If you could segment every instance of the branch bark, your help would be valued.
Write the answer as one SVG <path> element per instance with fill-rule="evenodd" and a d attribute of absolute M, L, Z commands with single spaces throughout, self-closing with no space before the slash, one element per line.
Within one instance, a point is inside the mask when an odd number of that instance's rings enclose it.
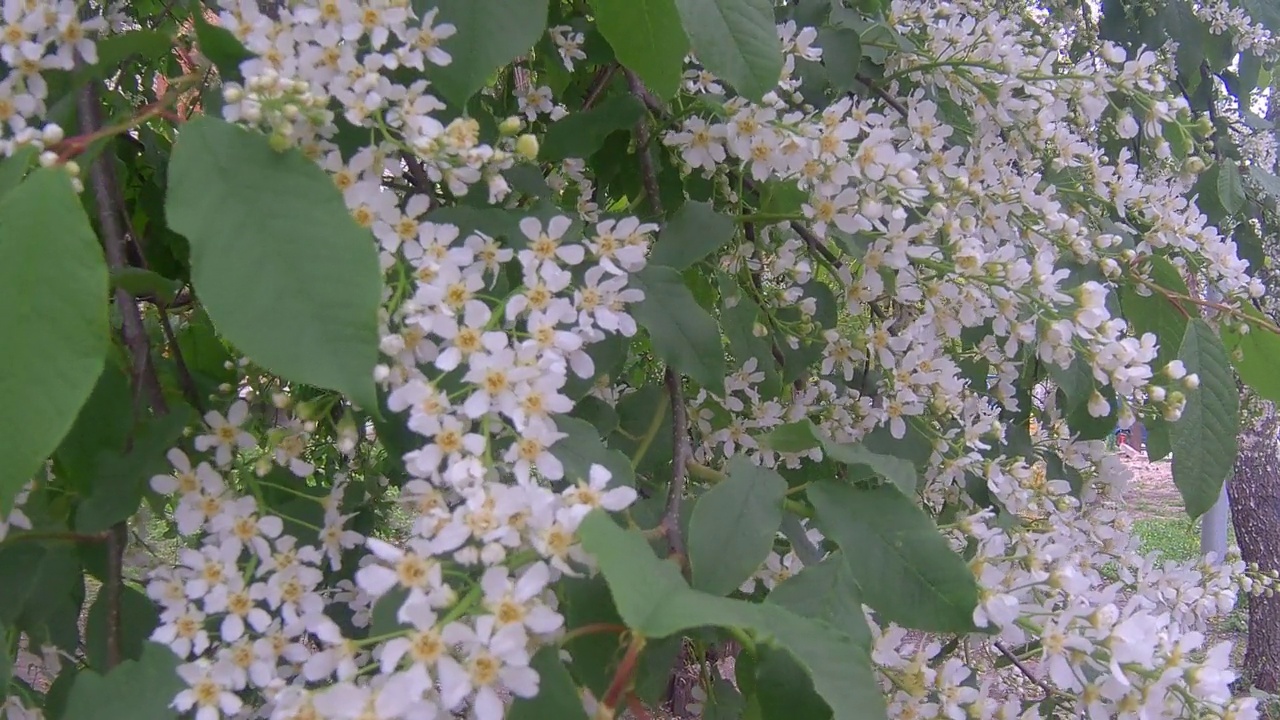
<path fill-rule="evenodd" d="M 139 403 L 145 394 L 153 411 L 158 415 L 167 414 L 168 408 L 151 358 L 149 341 L 137 302 L 126 290 L 116 289 L 115 301 L 121 315 L 123 340 L 131 358 L 131 376 L 135 419 L 139 412 Z M 116 202 L 120 195 L 110 152 L 104 150 L 95 157 L 89 167 L 89 178 L 101 231 L 105 257 L 110 268 L 117 270 L 128 266 L 126 237 L 123 210 Z M 117 666 L 122 659 L 121 616 L 121 593 L 123 585 L 123 556 L 128 539 L 127 520 L 111 527 L 107 535 L 107 577 L 102 590 L 107 604 L 107 669 Z M 92 82 L 78 97 L 81 130 L 86 136 L 98 132 L 102 125 L 98 85 Z"/>

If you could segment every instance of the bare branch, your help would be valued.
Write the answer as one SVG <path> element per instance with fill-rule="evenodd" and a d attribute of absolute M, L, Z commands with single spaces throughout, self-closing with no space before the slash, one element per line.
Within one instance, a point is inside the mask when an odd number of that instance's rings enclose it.
<path fill-rule="evenodd" d="M 660 196 L 660 190 L 652 156 L 649 151 L 651 143 L 651 133 L 646 121 L 644 118 L 636 124 L 635 131 L 637 138 L 637 153 L 640 166 L 642 185 L 648 198 L 650 206 L 658 217 L 663 213 Z M 639 77 L 630 70 L 624 70 L 631 91 L 634 95 L 643 99 L 648 93 Z"/>

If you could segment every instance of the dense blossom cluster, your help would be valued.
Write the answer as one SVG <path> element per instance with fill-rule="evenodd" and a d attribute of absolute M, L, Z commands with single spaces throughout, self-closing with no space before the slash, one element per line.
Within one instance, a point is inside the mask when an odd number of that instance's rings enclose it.
<path fill-rule="evenodd" d="M 1050 407 L 1030 443 L 1065 462 L 1055 473 L 1034 457 L 1001 454 L 1002 413 L 1026 409 L 1018 386 L 1026 362 L 1086 367 L 1092 385 L 1088 415 L 1176 419 L 1196 378 L 1176 362 L 1158 367 L 1155 336 L 1134 334 L 1113 311 L 1107 279 L 1149 271 L 1134 260 L 1157 250 L 1231 300 L 1262 292 L 1234 248 L 1186 198 L 1196 176 L 1159 140 L 1146 167 L 1127 149 L 1112 157 L 1101 148 L 1106 136 L 1163 138 L 1166 125 L 1190 126 L 1185 101 L 1167 86 L 1164 59 L 1150 51 L 1131 57 L 1113 44 L 1073 65 L 1009 20 L 973 2 L 893 1 L 888 25 L 916 50 L 888 53 L 884 91 L 901 102 L 846 97 L 826 106 L 804 95 L 797 67 L 822 59 L 814 28 L 779 25 L 786 60 L 778 88 L 756 104 L 734 96 L 691 56 L 683 89 L 722 107 L 723 112 L 685 115 L 660 137 L 688 174 L 708 177 L 732 204 L 747 183 L 793 182 L 806 198 L 795 221 L 813 229 L 812 239 L 785 222 L 758 221 L 715 262 L 734 287 L 724 304 L 745 311 L 754 337 L 819 348 L 811 381 L 767 391 L 777 379 L 770 355 L 738 357 L 722 391 L 701 390 L 690 398 L 696 462 L 714 467 L 739 454 L 767 467 L 794 469 L 821 458 L 821 450 L 778 454 L 758 437 L 785 423 L 809 418 L 836 441 L 854 442 L 881 428 L 894 438 L 921 437 L 933 447 L 922 502 L 960 518 L 946 531 L 956 547 L 977 549 L 968 562 L 983 591 L 974 622 L 994 633 L 965 643 L 1028 648 L 1054 691 L 1088 717 L 1256 717 L 1253 699 L 1233 699 L 1227 645 L 1206 648 L 1206 630 L 1253 582 L 1240 562 L 1163 564 L 1138 556 L 1121 498 L 1127 471 L 1099 442 L 1076 441 L 1061 410 Z M 298 477 L 317 477 L 309 421 L 299 412 L 266 433 L 252 425 L 246 397 L 205 415 L 205 428 L 150 486 L 172 498 L 174 522 L 189 542 L 174 565 L 152 569 L 146 591 L 162 610 L 154 636 L 183 660 L 177 708 L 198 718 L 434 718 L 465 711 L 482 720 L 501 718 L 508 699 L 538 693 L 531 655 L 564 632 L 553 584 L 591 569 L 575 533 L 591 509 L 626 510 L 637 497 L 598 464 L 575 476 L 556 453 L 573 383 L 592 382 L 595 397 L 615 405 L 631 390 L 603 375 L 588 351 L 598 342 L 639 332 L 631 308 L 646 297 L 632 276 L 645 267 L 656 225 L 604 213 L 592 200 L 595 180 L 580 160 L 562 162 L 548 184 L 579 199 L 571 210 L 529 210 L 503 241 L 494 230 L 431 221 L 432 200 L 390 188 L 388 180 L 419 177 L 461 196 L 481 183 L 491 204 L 511 203 L 506 172 L 524 157 L 518 117 L 487 145 L 475 119 L 438 120 L 443 106 L 425 79 L 397 80 L 451 62 L 453 26 L 389 0 L 296 2 L 269 18 L 252 1 L 221 0 L 219 22 L 257 56 L 240 65 L 245 82 L 224 85 L 224 118 L 261 129 L 280 147 L 299 147 L 332 175 L 352 214 L 376 238 L 387 280 L 378 378 L 389 414 L 415 437 L 397 500 L 410 514 L 408 533 L 394 543 L 355 532 L 350 521 L 373 491 L 340 473 L 321 477 L 323 522 L 315 527 L 267 507 L 256 490 L 275 465 Z M 872 619 L 875 667 L 895 718 L 1021 718 L 1024 707 L 998 684 L 1017 669 L 986 673 L 958 656 L 942 659 L 943 642 Z M 77 5 L 5 1 L 0 56 L 10 72 L 0 81 L 0 151 L 61 140 L 57 127 L 36 129 L 47 96 L 40 72 L 95 60 L 89 34 L 105 24 L 78 20 Z M 1207 3 L 1197 11 L 1232 29 L 1241 48 L 1274 53 L 1274 40 L 1237 11 Z M 534 82 L 517 100 L 523 123 L 553 123 L 568 112 L 548 86 Z M 773 554 L 742 592 L 765 592 L 804 566 L 795 548 Z M 585 61 L 584 34 L 565 24 L 547 31 L 564 69 Z M 975 505 L 964 490 L 973 476 L 983 481 L 1005 518 Z M 352 152 L 338 146 L 338 121 L 370 131 L 368 143 Z M 954 340 L 971 329 L 983 332 L 974 350 L 957 350 Z M 0 523 L 0 535 L 27 522 L 20 508 Z M 1070 267 L 1098 267 L 1097 279 L 1079 280 Z M 815 251 L 814 240 L 846 251 L 834 258 Z M 989 369 L 985 379 L 964 370 L 974 361 Z M 826 312 L 841 318 L 840 328 L 822 326 Z M 5 717 L 25 716 L 11 697 Z M 807 527 L 813 552 L 823 537 Z M 1068 472 L 1084 486 L 1073 496 Z M 1142 115 L 1116 105 L 1121 95 Z"/>

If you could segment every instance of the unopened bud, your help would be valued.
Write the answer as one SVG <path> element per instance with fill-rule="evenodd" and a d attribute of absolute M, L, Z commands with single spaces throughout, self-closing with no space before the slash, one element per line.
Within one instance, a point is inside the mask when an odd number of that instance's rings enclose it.
<path fill-rule="evenodd" d="M 1195 373 L 1191 373 L 1186 376 L 1183 381 L 1185 387 L 1189 389 L 1195 389 L 1199 387 L 1200 381 L 1198 375 Z"/>
<path fill-rule="evenodd" d="M 523 120 L 517 116 L 510 116 L 503 120 L 499 125 L 499 131 L 502 136 L 508 136 L 513 135 L 521 130 L 524 126 Z"/>
<path fill-rule="evenodd" d="M 539 143 L 536 137 L 530 134 L 524 134 L 517 139 L 515 147 L 516 153 L 527 160 L 535 160 L 539 151 Z"/>

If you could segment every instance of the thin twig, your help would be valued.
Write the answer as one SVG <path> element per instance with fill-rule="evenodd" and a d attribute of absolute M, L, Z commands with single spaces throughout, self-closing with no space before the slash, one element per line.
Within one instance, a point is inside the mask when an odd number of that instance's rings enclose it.
<path fill-rule="evenodd" d="M 613 77 L 620 66 L 615 62 L 598 71 L 584 98 L 581 108 L 583 110 L 588 110 L 593 107 L 608 86 Z"/>
<path fill-rule="evenodd" d="M 159 315 L 159 321 L 161 328 L 174 359 L 180 385 L 186 398 L 202 417 L 205 413 L 205 408 L 197 386 L 186 362 L 182 351 L 177 341 L 167 313 L 167 307 L 158 303 Z"/>
<path fill-rule="evenodd" d="M 408 152 L 403 152 L 402 157 L 407 167 L 409 177 L 416 189 L 421 193 L 426 194 L 430 193 L 433 184 L 425 168 L 417 157 Z"/>
<path fill-rule="evenodd" d="M 997 641 L 993 643 L 995 648 L 1007 659 L 1025 676 L 1044 691 L 1046 699 L 1056 693 L 1054 689 L 1042 680 L 1034 675 L 1017 656 L 1008 649 L 1003 643 Z"/>
<path fill-rule="evenodd" d="M 904 118 L 908 117 L 908 110 L 901 102 L 886 90 L 864 75 L 859 73 L 855 75 L 855 79 L 864 85 L 875 95 L 881 99 Z M 849 97 L 854 97 L 851 92 Z"/>
<path fill-rule="evenodd" d="M 663 216 L 663 210 L 660 197 L 660 190 L 652 157 L 650 153 L 651 135 L 649 128 L 645 119 L 641 119 L 635 126 L 635 131 L 637 138 L 637 153 L 640 166 L 642 186 L 648 198 L 650 206 L 656 216 Z M 642 98 L 648 92 L 637 75 L 632 70 L 624 70 L 631 92 L 638 97 Z"/>
<path fill-rule="evenodd" d="M 663 519 L 669 550 L 669 554 L 678 558 L 683 567 L 686 551 L 680 523 L 683 498 L 687 481 L 688 469 L 687 465 L 692 455 L 689 437 L 689 428 L 687 412 L 684 402 L 680 376 L 669 367 L 665 371 L 664 380 L 671 403 L 673 448 L 672 477 L 668 491 L 667 504 Z"/>
<path fill-rule="evenodd" d="M 842 268 L 843 264 L 841 260 L 827 248 L 820 238 L 808 228 L 798 221 L 791 221 L 790 226 L 805 242 L 807 246 L 835 268 Z"/>

